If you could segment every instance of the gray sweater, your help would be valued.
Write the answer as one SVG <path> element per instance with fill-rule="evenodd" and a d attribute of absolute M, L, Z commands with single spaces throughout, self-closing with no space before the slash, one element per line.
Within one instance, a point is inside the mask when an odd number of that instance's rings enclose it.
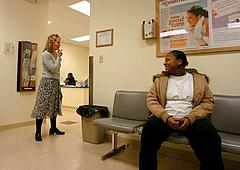
<path fill-rule="evenodd" d="M 59 57 L 55 58 L 52 54 L 47 51 L 44 51 L 42 55 L 42 60 L 43 70 L 42 75 L 43 77 L 47 77 L 56 79 L 60 79 L 60 74 L 61 60 L 63 60 Z"/>

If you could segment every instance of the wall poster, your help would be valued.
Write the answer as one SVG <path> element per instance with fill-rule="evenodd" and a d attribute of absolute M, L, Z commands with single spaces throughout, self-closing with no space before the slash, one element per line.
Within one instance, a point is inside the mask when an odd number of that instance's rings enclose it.
<path fill-rule="evenodd" d="M 226 51 L 240 51 L 240 45 L 240 0 L 156 0 L 156 9 L 157 33 L 157 56 L 163 56 L 169 51 L 176 49 L 182 50 L 189 54 L 204 53 Z"/>
<path fill-rule="evenodd" d="M 17 90 L 18 92 L 23 91 L 35 91 L 36 81 L 36 66 L 37 52 L 37 48 L 38 44 L 37 43 L 33 43 L 26 41 L 19 41 L 18 44 L 18 64 L 17 83 Z"/>

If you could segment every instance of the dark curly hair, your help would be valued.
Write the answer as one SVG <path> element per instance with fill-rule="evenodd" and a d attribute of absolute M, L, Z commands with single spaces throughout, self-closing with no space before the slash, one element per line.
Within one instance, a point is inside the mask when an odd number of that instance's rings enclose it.
<path fill-rule="evenodd" d="M 184 67 L 188 65 L 187 57 L 185 53 L 181 51 L 177 50 L 173 50 L 169 52 L 172 53 L 176 58 L 177 59 L 181 59 Z"/>

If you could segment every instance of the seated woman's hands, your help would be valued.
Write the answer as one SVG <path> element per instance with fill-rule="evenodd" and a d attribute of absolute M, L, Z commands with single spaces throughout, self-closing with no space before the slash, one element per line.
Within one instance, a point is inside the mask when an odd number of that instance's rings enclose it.
<path fill-rule="evenodd" d="M 179 118 L 178 118 L 171 116 L 169 118 L 168 116 L 167 122 L 166 122 L 168 126 L 172 128 L 173 129 L 185 130 L 189 125 L 190 127 L 190 121 L 187 117 Z"/>
<path fill-rule="evenodd" d="M 184 117 L 180 119 L 179 122 L 179 127 L 177 129 L 181 130 L 185 130 L 186 128 L 190 126 L 191 123 L 189 119 L 190 118 Z"/>

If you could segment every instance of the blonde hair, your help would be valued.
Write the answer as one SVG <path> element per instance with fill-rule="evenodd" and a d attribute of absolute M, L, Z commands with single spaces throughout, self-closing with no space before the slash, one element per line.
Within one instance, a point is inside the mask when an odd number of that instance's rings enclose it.
<path fill-rule="evenodd" d="M 43 51 L 45 51 L 45 50 L 51 53 L 53 53 L 53 48 L 52 50 L 53 44 L 57 39 L 58 38 L 62 38 L 57 34 L 53 34 L 49 36 L 48 35 L 47 41 L 45 47 Z"/>

